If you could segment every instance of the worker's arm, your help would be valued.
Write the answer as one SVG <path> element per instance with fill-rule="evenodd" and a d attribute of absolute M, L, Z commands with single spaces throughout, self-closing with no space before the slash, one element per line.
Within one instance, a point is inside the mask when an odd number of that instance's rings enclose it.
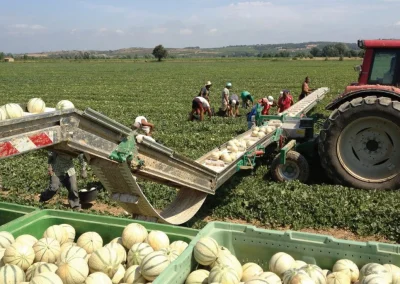
<path fill-rule="evenodd" d="M 203 121 L 204 119 L 204 109 L 202 108 L 200 108 L 200 121 Z"/>
<path fill-rule="evenodd" d="M 56 157 L 56 153 L 51 151 L 49 151 L 48 156 L 48 172 L 51 177 L 53 174 L 53 170 L 52 165 L 55 161 Z"/>
<path fill-rule="evenodd" d="M 86 161 L 84 157 L 84 156 L 83 152 L 82 154 L 78 155 L 78 159 L 81 166 L 81 176 L 82 178 L 86 178 L 87 176 L 87 165 Z"/>
<path fill-rule="evenodd" d="M 151 130 L 155 129 L 154 128 L 154 124 L 148 122 L 143 119 L 142 119 L 141 123 L 143 127 L 144 126 L 150 127 Z"/>

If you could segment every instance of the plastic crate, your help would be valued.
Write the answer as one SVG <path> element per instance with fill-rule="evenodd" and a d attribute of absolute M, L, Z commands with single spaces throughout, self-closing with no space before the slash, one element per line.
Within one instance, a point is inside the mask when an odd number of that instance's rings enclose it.
<path fill-rule="evenodd" d="M 0 232 L 3 225 L 8 223 L 14 220 L 19 220 L 19 218 L 23 218 L 25 215 L 30 213 L 36 210 L 34 207 L 25 206 L 16 204 L 1 202 L 0 203 Z"/>
<path fill-rule="evenodd" d="M 350 259 L 360 267 L 365 264 L 371 262 L 375 262 L 383 264 L 388 263 L 400 265 L 400 246 L 396 245 L 374 242 L 360 242 L 337 239 L 330 236 L 290 231 L 280 231 L 260 229 L 252 226 L 220 222 L 211 222 L 204 228 L 200 232 L 196 238 L 190 243 L 189 248 L 182 253 L 178 259 L 173 262 L 157 279 L 154 283 L 173 283 L 180 284 L 184 283 L 189 273 L 196 268 L 197 264 L 193 256 L 193 248 L 196 243 L 201 237 L 208 236 L 214 238 L 220 245 L 228 248 L 238 259 L 243 264 L 247 262 L 254 262 L 259 264 L 263 269 L 268 270 L 268 262 L 273 254 L 280 252 L 285 252 L 290 254 L 297 260 L 302 260 L 310 264 L 316 264 L 324 269 L 331 269 L 336 261 L 343 258 Z"/>
<path fill-rule="evenodd" d="M 189 242 L 197 235 L 199 231 L 192 229 L 175 226 L 147 222 L 130 219 L 114 217 L 95 215 L 75 212 L 54 210 L 43 210 L 32 213 L 17 222 L 8 223 L 1 227 L 1 231 L 7 231 L 11 233 L 16 237 L 23 234 L 30 234 L 37 238 L 41 238 L 45 230 L 50 226 L 66 223 L 72 225 L 76 231 L 76 239 L 82 234 L 89 231 L 93 231 L 99 233 L 102 237 L 105 244 L 109 242 L 116 237 L 120 237 L 125 226 L 133 222 L 141 224 L 149 230 L 159 230 L 164 232 L 168 235 L 171 242 L 178 240 Z"/>

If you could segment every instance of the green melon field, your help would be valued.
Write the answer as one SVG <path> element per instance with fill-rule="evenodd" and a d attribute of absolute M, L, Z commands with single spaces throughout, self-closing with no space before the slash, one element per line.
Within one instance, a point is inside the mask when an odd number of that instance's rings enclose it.
<path fill-rule="evenodd" d="M 297 99 L 302 82 L 307 74 L 311 79 L 311 87 L 330 87 L 330 93 L 313 112 L 327 115 L 324 106 L 344 89 L 347 84 L 357 80 L 357 73 L 353 71 L 353 66 L 360 64 L 359 60 L 337 61 L 305 60 L 287 61 L 244 59 L 228 60 L 194 60 L 157 62 L 131 61 L 96 61 L 86 62 L 72 61 L 0 63 L 0 105 L 12 102 L 24 103 L 33 97 L 41 97 L 49 107 L 54 107 L 59 100 L 70 99 L 78 109 L 92 108 L 128 126 L 137 115 L 143 115 L 156 125 L 155 139 L 185 156 L 195 159 L 244 131 L 247 126 L 245 117 L 235 118 L 214 117 L 201 123 L 186 121 L 193 97 L 197 95 L 205 81 L 212 80 L 211 103 L 217 109 L 220 102 L 220 94 L 227 80 L 233 83 L 232 92 L 250 91 L 257 98 L 271 95 L 277 98 L 280 90 L 289 88 Z M 356 237 L 371 236 L 375 239 L 400 242 L 400 191 L 365 191 L 333 185 L 318 172 L 311 172 L 311 183 L 307 185 L 296 182 L 281 184 L 270 181 L 268 170 L 268 163 L 264 160 L 254 173 L 239 173 L 218 190 L 216 196 L 210 196 L 196 217 L 184 225 L 199 228 L 210 220 L 223 220 L 253 223 L 260 227 L 302 230 L 324 230 L 331 233 L 342 232 L 344 237 L 351 235 Z M 39 206 L 36 195 L 47 186 L 47 163 L 45 150 L 1 161 L 0 170 L 6 190 L 0 191 L 0 200 Z M 157 208 L 163 208 L 173 197 L 176 191 L 168 187 L 146 182 L 143 186 L 148 197 Z M 109 201 L 107 193 L 102 192 L 97 203 L 87 211 L 102 214 L 120 214 L 115 203 Z M 63 196 L 45 207 L 65 209 L 66 195 L 64 190 Z M 79 187 L 85 187 L 88 182 L 97 182 L 96 177 L 90 174 L 87 180 L 79 179 Z"/>

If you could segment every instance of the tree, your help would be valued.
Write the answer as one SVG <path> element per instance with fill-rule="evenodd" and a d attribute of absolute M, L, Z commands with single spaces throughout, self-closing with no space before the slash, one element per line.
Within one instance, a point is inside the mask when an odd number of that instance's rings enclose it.
<path fill-rule="evenodd" d="M 343 43 L 338 43 L 333 46 L 337 49 L 337 50 L 340 56 L 346 55 L 345 54 L 348 49 L 347 45 Z"/>
<path fill-rule="evenodd" d="M 312 49 L 311 47 L 310 54 L 314 57 L 318 57 L 322 55 L 322 54 L 321 50 L 317 47 L 313 47 Z"/>
<path fill-rule="evenodd" d="M 339 56 L 339 52 L 334 45 L 326 45 L 322 50 L 322 55 L 326 57 L 337 57 Z"/>
<path fill-rule="evenodd" d="M 159 45 L 157 46 L 153 49 L 153 50 L 152 54 L 159 60 L 157 61 L 161 61 L 162 59 L 167 57 L 168 55 L 168 51 L 162 46 L 164 45 Z"/>
<path fill-rule="evenodd" d="M 87 59 L 86 60 L 90 59 L 90 53 L 88 52 L 84 52 L 83 55 L 83 59 Z"/>
<path fill-rule="evenodd" d="M 2 61 L 4 59 L 5 55 L 3 52 L 0 52 L 0 61 Z"/>
<path fill-rule="evenodd" d="M 28 60 L 29 59 L 27 54 L 24 54 L 23 57 L 24 60 Z"/>

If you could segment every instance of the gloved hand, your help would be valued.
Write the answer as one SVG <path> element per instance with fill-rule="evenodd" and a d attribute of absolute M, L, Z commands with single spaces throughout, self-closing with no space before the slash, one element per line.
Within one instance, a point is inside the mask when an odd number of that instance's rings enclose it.
<path fill-rule="evenodd" d="M 86 169 L 82 169 L 81 172 L 81 177 L 83 178 L 87 178 L 87 173 Z"/>

